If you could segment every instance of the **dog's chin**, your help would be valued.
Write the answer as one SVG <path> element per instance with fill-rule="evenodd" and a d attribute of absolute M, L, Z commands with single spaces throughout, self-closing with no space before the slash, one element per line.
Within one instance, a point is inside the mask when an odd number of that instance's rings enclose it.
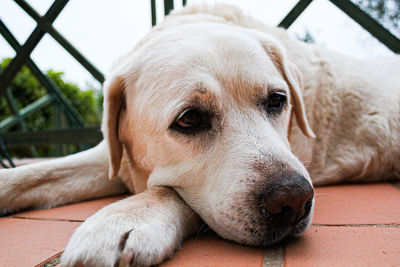
<path fill-rule="evenodd" d="M 299 235 L 306 231 L 309 227 L 311 223 L 311 218 L 307 217 L 296 225 L 280 226 L 273 229 L 268 230 L 264 237 L 259 243 L 255 244 L 256 245 L 266 246 L 270 246 L 286 240 L 291 237 Z"/>
<path fill-rule="evenodd" d="M 270 224 L 266 227 L 261 225 L 254 230 L 248 231 L 241 231 L 237 229 L 228 234 L 224 230 L 224 233 L 220 233 L 216 232 L 225 238 L 236 242 L 244 245 L 259 246 L 270 246 L 281 242 L 282 241 L 289 240 L 291 237 L 299 235 L 306 231 L 309 227 L 311 225 L 312 215 L 305 218 L 297 224 L 295 225 Z"/>

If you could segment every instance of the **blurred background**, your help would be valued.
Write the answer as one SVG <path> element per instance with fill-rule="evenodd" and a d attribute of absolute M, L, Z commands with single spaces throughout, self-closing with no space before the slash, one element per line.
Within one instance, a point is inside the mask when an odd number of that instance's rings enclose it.
<path fill-rule="evenodd" d="M 14 39 L 14 47 L 18 44 L 26 46 L 37 25 L 35 17 L 39 20 L 56 1 L 50 0 L 0 0 L 0 18 L 3 26 L 0 41 L 0 139 L 0 149 L 3 141 L 2 158 L 6 148 L 11 157 L 47 157 L 64 155 L 88 148 L 101 140 L 100 128 L 102 102 L 101 83 L 116 59 L 128 52 L 151 28 L 152 24 L 162 22 L 165 14 L 172 6 L 176 9 L 182 8 L 183 4 L 226 2 L 236 5 L 255 18 L 269 25 L 278 25 L 296 5 L 302 4 L 305 9 L 287 30 L 295 37 L 360 59 L 368 59 L 392 56 L 394 52 L 367 31 L 339 8 L 338 4 L 353 4 L 367 14 L 386 29 L 394 38 L 394 43 L 400 39 L 400 0 L 358 0 L 340 1 L 318 0 L 311 1 L 285 0 L 275 1 L 271 0 L 223 1 L 205 0 L 171 1 L 155 0 L 143 1 L 121 0 L 67 0 L 52 24 L 46 25 L 56 30 L 94 69 L 89 71 L 73 56 L 57 41 L 53 34 L 44 31 L 40 39 L 25 58 L 31 61 L 28 65 L 20 63 L 21 68 L 15 71 L 15 76 L 6 68 L 10 65 L 19 66 L 16 62 L 10 64 L 17 53 L 4 34 L 7 29 Z M 33 71 L 32 62 L 44 76 L 39 78 Z M 46 88 L 46 80 L 50 80 L 52 89 Z M 4 82 L 4 77 L 9 78 L 10 82 Z"/>

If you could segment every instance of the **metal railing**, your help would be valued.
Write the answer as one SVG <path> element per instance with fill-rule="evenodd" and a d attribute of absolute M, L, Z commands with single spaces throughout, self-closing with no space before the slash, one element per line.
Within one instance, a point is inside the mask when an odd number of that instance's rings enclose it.
<path fill-rule="evenodd" d="M 6 26 L 0 18 L 0 33 L 4 38 L 16 52 L 16 55 L 5 69 L 0 78 L 0 95 L 4 96 L 13 115 L 0 122 L 0 131 L 7 146 L 18 145 L 12 141 L 19 137 L 27 139 L 27 128 L 24 121 L 26 117 L 50 105 L 55 105 L 60 113 L 62 112 L 66 119 L 68 128 L 76 129 L 75 132 L 85 128 L 85 122 L 70 102 L 54 82 L 45 75 L 31 58 L 30 55 L 45 34 L 48 33 L 64 48 L 101 83 L 105 80 L 103 74 L 99 71 L 52 26 L 52 24 L 68 2 L 68 0 L 55 0 L 44 16 L 40 16 L 26 1 L 22 0 L 14 0 L 28 15 L 36 21 L 37 25 L 23 45 L 19 44 L 17 40 Z M 26 65 L 41 84 L 47 91 L 47 95 L 39 99 L 20 110 L 17 107 L 16 101 L 9 87 L 16 75 L 21 69 L 23 65 Z M 59 131 L 42 131 L 41 134 L 48 140 L 48 144 L 52 144 L 51 140 L 59 136 Z M 8 133 L 8 130 L 15 125 L 19 126 L 21 132 Z M 35 141 L 30 143 L 32 153 L 35 157 L 37 154 L 33 145 L 37 144 Z M 60 129 L 63 125 L 61 119 L 58 119 L 56 124 Z M 72 144 L 82 143 L 80 138 L 76 138 Z M 98 134 L 99 130 L 96 129 L 94 135 Z M 56 118 L 61 118 L 60 114 Z"/>
<path fill-rule="evenodd" d="M 351 18 L 392 51 L 395 53 L 400 53 L 400 40 L 378 22 L 366 13 L 359 7 L 349 0 L 328 0 L 340 9 Z M 312 0 L 300 0 L 286 16 L 277 26 L 288 29 L 300 15 L 304 12 L 307 7 L 311 4 Z"/>

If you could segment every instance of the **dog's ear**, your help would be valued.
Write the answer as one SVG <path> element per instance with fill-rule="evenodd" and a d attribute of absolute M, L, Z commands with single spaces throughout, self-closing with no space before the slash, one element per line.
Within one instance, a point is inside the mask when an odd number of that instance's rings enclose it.
<path fill-rule="evenodd" d="M 285 65 L 283 71 L 286 81 L 289 85 L 293 101 L 294 109 L 295 114 L 297 123 L 305 135 L 311 138 L 315 138 L 315 135 L 309 124 L 307 116 L 306 117 L 305 107 L 301 90 L 302 83 L 303 83 L 301 74 L 296 65 L 286 60 Z"/>
<path fill-rule="evenodd" d="M 108 173 L 109 179 L 115 178 L 118 174 L 120 168 L 120 164 L 122 157 L 123 149 L 122 144 L 119 137 L 119 124 L 121 123 L 120 116 L 123 111 L 125 107 L 124 86 L 124 78 L 120 75 L 115 75 L 106 80 L 103 87 L 104 99 L 102 129 L 103 134 L 108 147 L 109 161 L 109 171 Z"/>
<path fill-rule="evenodd" d="M 268 54 L 276 66 L 283 76 L 289 87 L 293 104 L 297 123 L 302 130 L 303 134 L 311 138 L 315 138 L 315 135 L 309 124 L 306 114 L 303 99 L 302 93 L 300 88 L 302 80 L 301 75 L 296 66 L 288 60 L 285 53 L 276 40 L 270 39 L 266 39 L 265 36 L 262 40 L 262 44 L 265 50 Z"/>

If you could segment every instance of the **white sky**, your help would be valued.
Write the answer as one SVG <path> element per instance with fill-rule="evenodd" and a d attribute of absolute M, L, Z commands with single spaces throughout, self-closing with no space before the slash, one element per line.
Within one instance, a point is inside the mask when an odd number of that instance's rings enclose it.
<path fill-rule="evenodd" d="M 71 0 L 67 5 L 53 25 L 67 39 L 99 69 L 105 74 L 109 72 L 112 64 L 117 58 L 130 50 L 151 28 L 150 5 L 150 0 L 133 1 L 129 0 Z M 306 10 L 289 29 L 290 34 L 298 34 L 302 36 L 306 28 L 312 34 L 318 44 L 345 54 L 360 58 L 374 58 L 393 55 L 391 51 L 381 44 L 327 0 L 314 0 Z M 89 83 L 92 87 L 101 88 L 100 84 L 96 82 L 86 70 L 47 34 L 32 53 L 32 58 L 42 70 L 52 69 L 65 72 L 65 79 L 78 83 L 82 88 L 87 88 Z M 249 0 L 245 1 L 235 0 L 224 0 L 242 8 L 245 12 L 270 25 L 277 25 L 288 12 L 297 2 L 297 0 Z M 0 0 L 0 17 L 22 45 L 37 24 L 12 0 Z M 45 13 L 53 0 L 29 0 L 28 2 L 41 14 Z M 15 52 L 1 36 L 0 39 L 0 59 L 15 56 Z M 158 22 L 162 20 L 163 8 L 163 0 L 156 0 Z M 222 2 L 213 0 L 188 0 L 188 3 L 197 2 Z M 181 8 L 181 1 L 175 0 L 175 8 Z"/>

